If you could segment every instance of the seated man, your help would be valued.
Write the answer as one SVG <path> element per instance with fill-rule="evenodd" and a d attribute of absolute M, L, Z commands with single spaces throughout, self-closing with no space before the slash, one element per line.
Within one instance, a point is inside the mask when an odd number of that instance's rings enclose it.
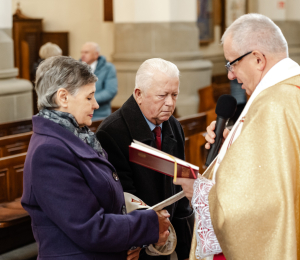
<path fill-rule="evenodd" d="M 96 110 L 94 112 L 93 120 L 98 120 L 98 119 L 106 117 L 111 114 L 111 107 L 110 103 L 117 93 L 118 86 L 117 82 L 116 71 L 114 65 L 106 61 L 105 57 L 100 55 L 100 49 L 97 43 L 91 42 L 87 42 L 82 46 L 81 53 L 81 60 L 85 62 L 91 66 L 93 73 L 97 76 L 98 80 L 96 83 L 96 87 L 95 98 L 98 104 L 99 104 L 99 108 Z"/>
<path fill-rule="evenodd" d="M 181 191 L 181 187 L 173 185 L 173 178 L 150 169 L 146 168 L 134 163 L 129 162 L 129 146 L 134 139 L 161 150 L 184 160 L 184 146 L 185 140 L 183 131 L 179 122 L 172 116 L 179 91 L 179 70 L 173 63 L 160 59 L 156 58 L 147 60 L 142 64 L 137 72 L 134 92 L 132 96 L 124 103 L 122 107 L 103 121 L 96 133 L 97 137 L 108 154 L 108 159 L 116 169 L 121 181 L 124 191 L 135 195 L 151 206 L 160 202 Z M 188 259 L 189 255 L 194 219 L 192 210 L 189 205 L 189 201 L 185 198 L 166 208 L 170 214 L 170 220 L 174 227 L 176 232 L 178 241 L 176 249 L 177 255 L 179 260 Z M 145 259 L 166 260 L 171 258 L 168 256 L 149 256 L 143 253 L 139 259 Z"/>

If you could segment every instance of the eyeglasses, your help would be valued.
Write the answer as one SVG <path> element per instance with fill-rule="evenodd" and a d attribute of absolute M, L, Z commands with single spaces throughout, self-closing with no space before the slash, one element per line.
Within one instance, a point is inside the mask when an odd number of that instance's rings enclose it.
<path fill-rule="evenodd" d="M 231 62 L 228 62 L 225 66 L 228 71 L 233 72 L 233 67 L 232 65 L 238 61 L 239 61 L 247 55 L 253 52 L 254 51 L 251 51 L 243 55 Z"/>

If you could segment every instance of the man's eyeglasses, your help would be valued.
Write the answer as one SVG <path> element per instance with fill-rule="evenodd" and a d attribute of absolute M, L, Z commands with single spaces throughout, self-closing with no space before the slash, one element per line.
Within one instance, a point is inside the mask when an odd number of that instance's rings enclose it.
<path fill-rule="evenodd" d="M 232 65 L 238 61 L 239 61 L 247 55 L 253 52 L 254 51 L 251 51 L 243 55 L 231 62 L 228 62 L 225 66 L 227 70 L 233 72 L 233 67 Z"/>

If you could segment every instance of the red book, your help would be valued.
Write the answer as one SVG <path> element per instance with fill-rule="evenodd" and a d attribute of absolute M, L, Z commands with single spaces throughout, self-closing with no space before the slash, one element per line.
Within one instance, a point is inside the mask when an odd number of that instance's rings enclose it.
<path fill-rule="evenodd" d="M 159 150 L 134 140 L 129 147 L 129 161 L 136 163 L 143 166 L 167 175 L 173 177 L 174 177 L 174 169 L 175 163 L 174 158 L 177 163 L 177 177 L 182 178 L 187 178 L 196 179 L 199 172 L 199 167 L 191 164 L 180 159 L 172 156 Z"/>

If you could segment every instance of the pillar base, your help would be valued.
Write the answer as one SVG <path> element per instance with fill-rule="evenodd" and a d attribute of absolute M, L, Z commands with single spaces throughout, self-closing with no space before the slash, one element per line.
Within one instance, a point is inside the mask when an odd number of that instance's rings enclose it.
<path fill-rule="evenodd" d="M 14 121 L 18 121 L 22 120 L 31 119 L 33 114 L 32 101 L 32 84 L 28 80 L 18 79 L 13 78 L 11 79 L 0 79 L 0 124 L 9 122 Z"/>

